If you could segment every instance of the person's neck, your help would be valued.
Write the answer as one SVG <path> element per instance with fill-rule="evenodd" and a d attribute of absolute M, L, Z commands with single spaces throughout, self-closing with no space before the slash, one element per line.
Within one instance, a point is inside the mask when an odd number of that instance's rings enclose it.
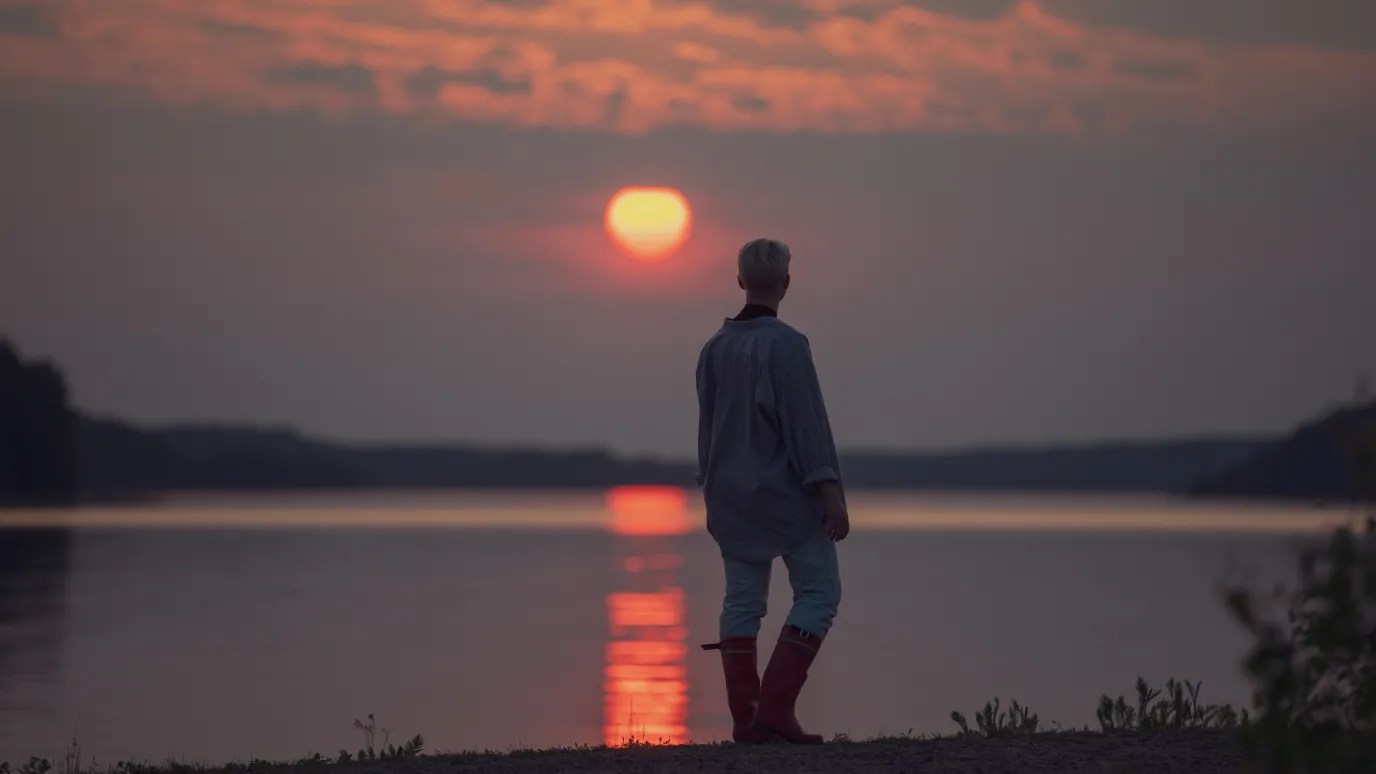
<path fill-rule="evenodd" d="M 777 309 L 772 306 L 768 306 L 755 300 L 747 300 L 745 305 L 737 315 L 731 319 L 738 322 L 747 322 L 763 318 L 777 318 L 778 314 Z M 774 306 L 778 306 L 776 302 Z"/>
<path fill-rule="evenodd" d="M 754 298 L 747 296 L 745 304 L 748 306 L 752 305 L 759 306 L 769 309 L 777 314 L 780 305 L 780 301 L 776 299 L 766 299 Z"/>

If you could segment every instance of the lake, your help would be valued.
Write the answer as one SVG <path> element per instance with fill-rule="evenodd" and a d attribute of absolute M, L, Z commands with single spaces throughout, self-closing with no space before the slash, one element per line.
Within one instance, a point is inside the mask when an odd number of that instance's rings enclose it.
<path fill-rule="evenodd" d="M 0 760 L 60 756 L 73 736 L 97 761 L 181 759 L 196 762 L 286 758 L 361 746 L 353 721 L 372 713 L 394 742 L 422 733 L 430 750 L 617 742 L 630 736 L 679 742 L 730 738 L 718 655 L 697 648 L 714 640 L 723 579 L 716 547 L 702 529 L 702 505 L 695 491 L 624 488 L 604 493 L 388 493 L 177 498 L 150 506 L 0 513 Z M 1208 504 L 1159 498 L 854 494 L 850 497 L 854 532 L 841 548 L 844 595 L 835 629 L 824 645 L 798 709 L 805 727 L 827 735 L 951 731 L 950 710 L 972 712 L 995 695 L 1028 703 L 1047 722 L 1091 724 L 1100 693 L 1129 694 L 1138 675 L 1159 683 L 1172 676 L 1203 681 L 1206 700 L 1246 703 L 1249 688 L 1238 667 L 1248 640 L 1224 612 L 1218 584 L 1250 577 L 1264 587 L 1291 574 L 1298 542 L 1347 517 L 1342 510 Z M 788 605 L 786 575 L 778 563 L 763 636 L 771 647 Z"/>

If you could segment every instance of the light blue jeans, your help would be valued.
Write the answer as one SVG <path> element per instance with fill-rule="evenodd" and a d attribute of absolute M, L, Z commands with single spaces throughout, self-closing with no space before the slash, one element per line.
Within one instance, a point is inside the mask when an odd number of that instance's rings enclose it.
<path fill-rule="evenodd" d="M 793 553 L 782 556 L 793 592 L 793 603 L 785 624 L 819 636 L 824 636 L 829 630 L 839 607 L 841 588 L 836 546 L 820 527 L 815 537 Z M 725 566 L 726 590 L 720 622 L 720 638 L 758 636 L 762 619 L 766 615 L 772 565 L 772 561 L 745 561 L 723 557 Z"/>

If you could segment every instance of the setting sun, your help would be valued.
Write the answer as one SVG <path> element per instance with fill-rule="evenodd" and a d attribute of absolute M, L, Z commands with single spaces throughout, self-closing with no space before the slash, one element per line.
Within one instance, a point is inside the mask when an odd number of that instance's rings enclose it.
<path fill-rule="evenodd" d="M 630 187 L 618 191 L 608 204 L 605 215 L 605 226 L 610 237 L 633 258 L 646 261 L 656 261 L 668 257 L 687 241 L 691 224 L 691 213 L 688 203 L 681 193 L 671 188 L 654 188 Z"/>

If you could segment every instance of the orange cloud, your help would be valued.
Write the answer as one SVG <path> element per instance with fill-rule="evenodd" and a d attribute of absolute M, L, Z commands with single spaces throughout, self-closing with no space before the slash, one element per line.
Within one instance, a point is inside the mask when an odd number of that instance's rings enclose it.
<path fill-rule="evenodd" d="M 233 110 L 311 106 L 327 110 L 379 110 L 453 120 L 606 130 L 635 134 L 677 124 L 723 130 L 855 132 L 933 130 L 1036 131 L 1116 131 L 1146 124 L 1261 128 L 1296 121 L 1356 120 L 1369 125 L 1376 114 L 1376 53 L 1283 46 L 1224 45 L 1089 27 L 1051 15 L 1034 2 L 1021 2 L 994 19 L 967 19 L 877 0 L 815 0 L 793 8 L 808 15 L 792 26 L 718 9 L 708 3 L 643 0 L 552 0 L 540 5 L 473 0 L 121 0 L 50 0 L 34 6 L 49 25 L 28 25 L 46 34 L 0 29 L 0 80 L 31 89 L 74 85 L 131 88 L 164 102 L 217 104 Z"/>
<path fill-rule="evenodd" d="M 674 50 L 676 56 L 686 61 L 704 64 L 712 64 L 718 61 L 720 54 L 713 48 L 689 41 L 684 41 L 675 45 Z"/>

